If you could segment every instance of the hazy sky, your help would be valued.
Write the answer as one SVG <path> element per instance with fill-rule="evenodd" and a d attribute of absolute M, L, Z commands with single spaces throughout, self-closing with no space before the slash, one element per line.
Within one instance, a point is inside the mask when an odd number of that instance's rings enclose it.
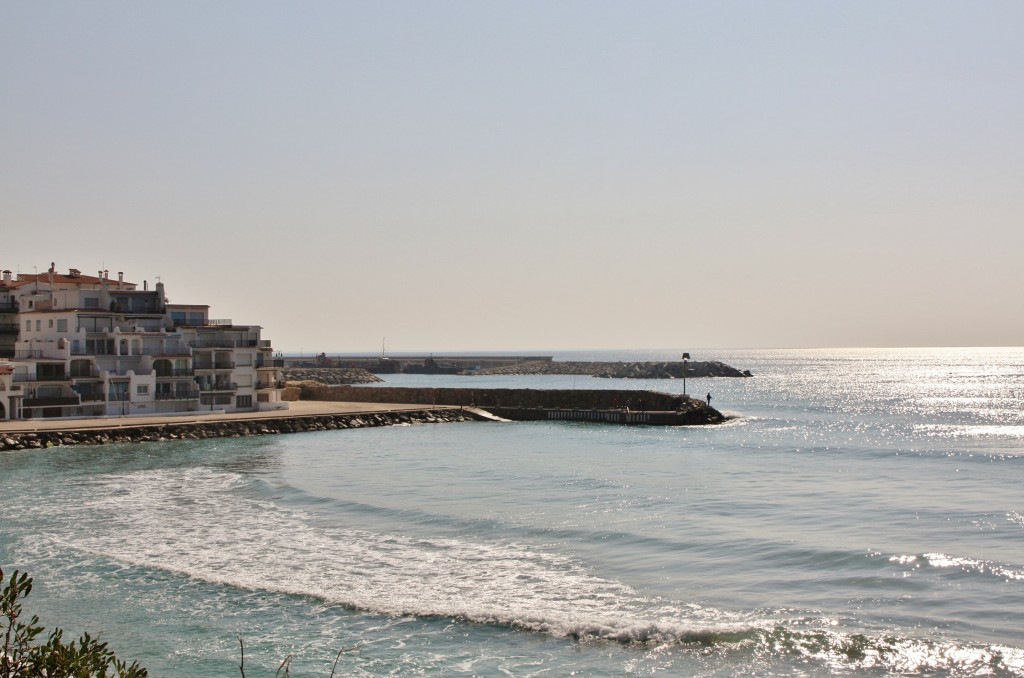
<path fill-rule="evenodd" d="M 299 2 L 30 2 L 0 1 L 0 269 L 122 270 L 130 281 L 163 279 L 173 302 L 211 304 L 213 317 L 264 325 L 264 335 L 285 351 L 375 351 L 386 336 L 389 350 L 532 350 L 582 348 L 670 348 L 1020 345 L 1024 326 L 1024 1 L 688 2 L 517 1 Z"/>

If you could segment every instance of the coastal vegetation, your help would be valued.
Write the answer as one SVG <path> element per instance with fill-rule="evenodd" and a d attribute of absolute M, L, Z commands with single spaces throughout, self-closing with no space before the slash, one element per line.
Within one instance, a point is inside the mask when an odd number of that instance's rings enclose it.
<path fill-rule="evenodd" d="M 3 584 L 0 594 L 0 620 L 3 646 L 0 652 L 0 678 L 28 678 L 34 676 L 45 676 L 49 678 L 146 678 L 149 672 L 137 663 L 119 659 L 106 643 L 85 633 L 76 641 L 65 642 L 62 629 L 56 627 L 47 634 L 45 642 L 40 642 L 46 631 L 35 614 L 26 619 L 22 602 L 32 591 L 33 579 L 25 573 L 15 570 L 7 581 L 0 567 L 0 580 Z"/>

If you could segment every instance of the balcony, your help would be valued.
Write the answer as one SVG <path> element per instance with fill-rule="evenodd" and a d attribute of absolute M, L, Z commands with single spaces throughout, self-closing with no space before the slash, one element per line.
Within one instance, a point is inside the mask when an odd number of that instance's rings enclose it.
<path fill-rule="evenodd" d="M 0 335 L 15 335 L 19 334 L 20 326 L 16 323 L 0 323 Z"/>
<path fill-rule="evenodd" d="M 82 403 L 93 402 L 105 402 L 106 399 L 103 393 L 90 393 L 86 394 L 81 394 L 80 397 Z"/>
<path fill-rule="evenodd" d="M 285 380 L 278 380 L 280 381 L 265 382 L 261 381 L 256 384 L 256 389 L 278 389 L 285 388 Z"/>
<path fill-rule="evenodd" d="M 99 372 L 97 368 L 93 367 L 88 369 L 72 369 L 69 376 L 73 379 L 99 379 Z"/>
<path fill-rule="evenodd" d="M 17 301 L 5 301 L 0 303 L 0 312 L 17 312 L 19 309 Z"/>

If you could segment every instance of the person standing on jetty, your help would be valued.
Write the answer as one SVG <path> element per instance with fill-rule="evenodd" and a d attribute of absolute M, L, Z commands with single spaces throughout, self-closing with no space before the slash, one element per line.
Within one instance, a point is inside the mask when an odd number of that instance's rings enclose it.
<path fill-rule="evenodd" d="M 707 403 L 707 404 L 710 408 L 710 402 L 711 404 L 712 397 L 710 392 L 709 391 L 706 397 Z"/>

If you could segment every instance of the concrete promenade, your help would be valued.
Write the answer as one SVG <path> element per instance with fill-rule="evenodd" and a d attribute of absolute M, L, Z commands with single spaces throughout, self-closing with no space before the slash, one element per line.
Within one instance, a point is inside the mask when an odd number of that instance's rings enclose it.
<path fill-rule="evenodd" d="M 32 419 L 28 420 L 0 421 L 0 434 L 33 433 L 48 431 L 70 432 L 176 424 L 205 424 L 255 420 L 259 421 L 322 416 L 452 409 L 460 408 L 417 404 L 371 403 L 364 402 L 293 401 L 288 410 L 257 412 L 215 412 L 211 413 L 193 412 L 183 414 L 90 418 Z"/>

